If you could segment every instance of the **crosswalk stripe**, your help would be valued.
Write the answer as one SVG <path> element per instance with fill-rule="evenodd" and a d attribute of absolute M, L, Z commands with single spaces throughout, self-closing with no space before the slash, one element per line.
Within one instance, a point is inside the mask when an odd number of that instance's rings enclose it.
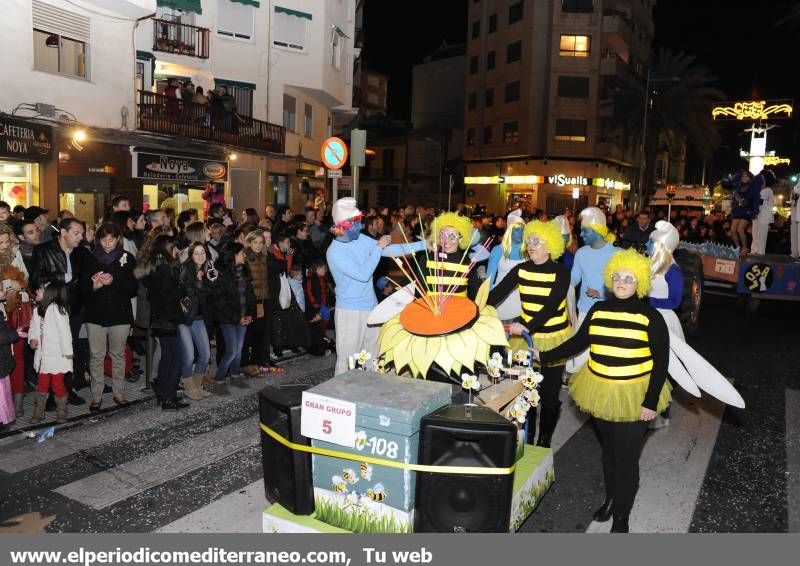
<path fill-rule="evenodd" d="M 263 480 L 259 479 L 243 488 L 228 494 L 215 501 L 188 514 L 181 518 L 159 528 L 156 532 L 163 533 L 262 533 L 262 513 L 268 504 L 266 499 Z"/>
<path fill-rule="evenodd" d="M 226 457 L 258 442 L 258 436 L 253 419 L 246 419 L 191 438 L 145 456 L 59 487 L 53 491 L 95 509 L 102 509 L 177 477 Z"/>
<path fill-rule="evenodd" d="M 786 427 L 787 477 L 788 531 L 795 533 L 800 532 L 800 390 L 786 388 Z"/>

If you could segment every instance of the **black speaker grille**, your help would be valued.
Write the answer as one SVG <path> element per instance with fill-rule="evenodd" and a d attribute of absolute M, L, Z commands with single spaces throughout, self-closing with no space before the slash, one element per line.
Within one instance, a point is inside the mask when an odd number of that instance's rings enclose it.
<path fill-rule="evenodd" d="M 504 513 L 508 513 L 508 504 L 500 500 L 504 495 L 501 483 L 498 479 L 481 476 L 474 476 L 431 474 L 426 502 L 417 508 L 417 512 L 422 512 L 431 532 L 502 532 L 502 524 L 508 524 L 508 517 L 503 517 Z"/>

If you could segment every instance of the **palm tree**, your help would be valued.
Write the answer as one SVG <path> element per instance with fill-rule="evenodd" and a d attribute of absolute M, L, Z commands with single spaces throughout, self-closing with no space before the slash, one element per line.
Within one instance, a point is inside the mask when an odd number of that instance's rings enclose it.
<path fill-rule="evenodd" d="M 712 86 L 716 80 L 703 65 L 695 64 L 696 56 L 661 48 L 649 71 L 651 79 L 644 153 L 644 195 L 635 195 L 634 207 L 646 203 L 654 185 L 656 157 L 664 141 L 672 154 L 685 143 L 705 157 L 711 157 L 720 140 L 719 134 L 712 121 L 711 110 L 713 103 L 725 99 L 724 93 Z M 642 147 L 643 117 L 645 106 L 645 80 L 630 72 L 619 77 L 618 87 L 611 94 L 616 126 L 629 147 Z"/>
<path fill-rule="evenodd" d="M 780 19 L 775 23 L 775 27 L 789 26 L 790 27 L 800 27 L 800 5 L 795 5 L 788 9 L 787 13 Z"/>

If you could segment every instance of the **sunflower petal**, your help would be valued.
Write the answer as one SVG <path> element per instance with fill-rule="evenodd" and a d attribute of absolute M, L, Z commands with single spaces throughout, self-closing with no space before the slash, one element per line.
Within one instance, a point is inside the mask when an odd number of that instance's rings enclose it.
<path fill-rule="evenodd" d="M 437 336 L 435 337 L 425 338 L 417 337 L 412 343 L 411 352 L 412 360 L 423 377 L 426 377 L 429 369 L 440 349 L 442 339 Z"/>
<path fill-rule="evenodd" d="M 456 361 L 455 359 L 448 349 L 447 341 L 442 337 L 440 344 L 440 348 L 435 359 L 435 361 L 440 368 L 449 374 L 451 372 L 453 365 Z"/>
<path fill-rule="evenodd" d="M 475 333 L 482 338 L 483 341 L 491 345 L 508 347 L 508 343 L 502 323 L 498 318 L 489 316 L 481 316 L 475 323 L 472 328 Z"/>
<path fill-rule="evenodd" d="M 397 319 L 392 319 L 385 324 L 381 332 L 379 343 L 382 351 L 384 351 L 395 347 L 404 338 L 408 336 L 408 334 Z"/>
<path fill-rule="evenodd" d="M 409 335 L 406 340 L 397 345 L 393 350 L 394 354 L 395 368 L 398 376 L 404 368 L 408 366 L 411 359 L 411 343 L 417 338 Z"/>
<path fill-rule="evenodd" d="M 485 307 L 488 300 L 489 293 L 491 284 L 491 279 L 488 277 L 480 287 L 477 293 L 474 301 L 480 312 Z"/>

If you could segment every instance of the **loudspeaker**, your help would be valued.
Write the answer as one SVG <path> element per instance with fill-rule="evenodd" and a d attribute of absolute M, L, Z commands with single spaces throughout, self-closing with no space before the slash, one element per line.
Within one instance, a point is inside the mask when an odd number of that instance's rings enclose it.
<path fill-rule="evenodd" d="M 447 532 L 509 532 L 513 480 L 513 474 L 493 476 L 419 472 L 416 481 L 415 516 L 414 532 L 442 533 Z M 422 418 L 420 427 L 419 464 L 430 465 L 484 467 L 509 467 L 514 464 L 517 438 L 517 427 L 492 409 L 474 405 L 448 405 Z"/>
<path fill-rule="evenodd" d="M 293 450 L 280 443 L 261 430 L 262 462 L 266 495 L 268 500 L 279 503 L 295 515 L 308 515 L 314 512 L 314 502 L 311 457 L 309 453 Z M 302 392 L 313 386 L 308 384 L 264 387 L 259 393 L 259 411 L 261 423 L 293 443 L 305 445 L 310 445 L 310 440 L 300 434 L 301 425 L 300 421 Z"/>

